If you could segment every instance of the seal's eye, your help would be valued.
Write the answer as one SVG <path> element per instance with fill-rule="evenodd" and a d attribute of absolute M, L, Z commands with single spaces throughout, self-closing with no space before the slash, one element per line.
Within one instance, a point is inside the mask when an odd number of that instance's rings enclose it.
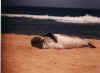
<path fill-rule="evenodd" d="M 34 37 L 32 40 L 33 43 L 40 43 L 41 42 L 41 38 L 37 37 Z"/>

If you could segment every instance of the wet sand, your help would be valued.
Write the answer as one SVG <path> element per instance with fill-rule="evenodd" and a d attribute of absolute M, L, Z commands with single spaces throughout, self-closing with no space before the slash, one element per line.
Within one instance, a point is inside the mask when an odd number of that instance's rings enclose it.
<path fill-rule="evenodd" d="M 2 73 L 100 73 L 100 40 L 90 39 L 86 39 L 86 40 L 91 42 L 91 43 L 97 47 L 98 48 L 87 48 L 89 47 L 82 48 L 64 49 L 39 49 L 31 46 L 30 41 L 35 35 L 31 35 L 7 34 L 2 34 Z"/>

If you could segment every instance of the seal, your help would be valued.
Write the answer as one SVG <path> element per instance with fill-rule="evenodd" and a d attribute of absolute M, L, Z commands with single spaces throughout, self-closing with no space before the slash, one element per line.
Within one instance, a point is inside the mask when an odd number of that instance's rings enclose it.
<path fill-rule="evenodd" d="M 88 47 L 93 48 L 97 48 L 89 42 L 84 40 L 85 39 L 73 36 L 70 36 L 62 34 L 57 34 L 49 33 L 45 33 L 43 34 L 33 38 L 31 41 L 32 46 L 37 47 L 43 49 L 48 49 L 52 48 L 57 49 L 64 49 L 77 48 Z"/>

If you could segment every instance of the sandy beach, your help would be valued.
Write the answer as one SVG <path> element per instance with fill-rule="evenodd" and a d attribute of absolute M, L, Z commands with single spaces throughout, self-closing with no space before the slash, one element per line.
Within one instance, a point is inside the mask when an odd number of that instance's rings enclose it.
<path fill-rule="evenodd" d="M 85 39 L 87 40 L 91 42 L 91 43 L 97 47 L 98 48 L 87 48 L 89 47 L 82 48 L 64 49 L 41 49 L 34 47 L 31 46 L 30 41 L 35 35 L 30 35 L 12 34 L 2 34 L 2 73 L 100 73 L 100 40 L 90 39 Z"/>

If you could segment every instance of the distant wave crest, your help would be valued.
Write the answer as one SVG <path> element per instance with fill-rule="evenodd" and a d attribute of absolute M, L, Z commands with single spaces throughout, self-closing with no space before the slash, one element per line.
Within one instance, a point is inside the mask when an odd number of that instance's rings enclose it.
<path fill-rule="evenodd" d="M 76 17 L 68 16 L 61 17 L 55 16 L 41 15 L 35 15 L 21 14 L 1 14 L 1 16 L 13 17 L 12 18 L 14 17 L 23 18 L 39 19 L 44 20 L 53 20 L 57 22 L 68 23 L 76 23 L 87 24 L 91 24 L 89 23 L 94 24 L 100 24 L 100 17 L 93 16 L 89 15 L 81 16 Z"/>

